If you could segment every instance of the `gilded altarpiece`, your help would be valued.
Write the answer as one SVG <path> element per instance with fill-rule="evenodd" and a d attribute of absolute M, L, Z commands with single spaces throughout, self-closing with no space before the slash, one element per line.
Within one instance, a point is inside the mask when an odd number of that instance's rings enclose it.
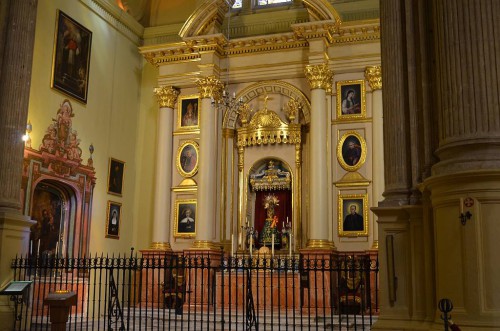
<path fill-rule="evenodd" d="M 236 145 L 238 153 L 238 224 L 237 228 L 239 249 L 246 250 L 249 243 L 247 229 L 252 228 L 258 232 L 253 241 L 256 247 L 263 246 L 271 246 L 269 235 L 275 232 L 275 248 L 288 250 L 288 245 L 292 245 L 293 251 L 302 247 L 301 199 L 302 127 L 309 111 L 309 102 L 301 92 L 290 84 L 278 81 L 270 81 L 251 85 L 238 94 L 245 103 L 237 112 L 239 125 L 236 131 Z M 275 195 L 280 202 L 273 209 L 273 215 L 269 215 L 269 208 L 265 208 L 265 199 Z M 225 121 L 230 123 L 231 117 L 227 116 Z M 259 108 L 253 111 L 252 107 Z M 268 229 L 271 223 L 272 229 Z"/>

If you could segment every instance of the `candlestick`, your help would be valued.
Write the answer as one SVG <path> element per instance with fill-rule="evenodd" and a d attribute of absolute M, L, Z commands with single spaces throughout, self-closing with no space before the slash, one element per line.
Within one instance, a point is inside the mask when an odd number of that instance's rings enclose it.
<path fill-rule="evenodd" d="M 234 243 L 233 245 L 234 234 L 232 234 L 231 237 L 231 257 L 234 256 Z"/>
<path fill-rule="evenodd" d="M 275 235 L 273 232 L 272 237 L 272 247 L 271 254 L 272 252 L 272 257 L 274 257 L 274 243 Z"/>
<path fill-rule="evenodd" d="M 289 256 L 291 259 L 292 249 L 292 235 L 290 232 L 289 237 Z"/>
<path fill-rule="evenodd" d="M 464 204 L 464 199 L 462 198 L 460 198 L 460 213 L 463 214 L 464 212 L 464 206 L 463 208 Z"/>
<path fill-rule="evenodd" d="M 253 239 L 253 235 L 251 232 L 250 237 L 249 245 L 250 247 L 250 257 L 252 257 Z"/>
<path fill-rule="evenodd" d="M 40 252 L 40 239 L 38 239 L 38 245 L 37 252 L 37 256 L 39 256 Z"/>
<path fill-rule="evenodd" d="M 56 244 L 55 255 L 57 259 L 58 256 L 58 252 L 59 244 L 59 240 Z"/>

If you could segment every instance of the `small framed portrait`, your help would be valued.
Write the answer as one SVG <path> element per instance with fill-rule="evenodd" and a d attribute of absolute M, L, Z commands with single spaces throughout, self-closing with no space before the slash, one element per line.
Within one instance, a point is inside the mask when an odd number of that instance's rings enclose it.
<path fill-rule="evenodd" d="M 57 13 L 52 72 L 51 87 L 60 91 L 67 95 L 76 98 L 79 102 L 87 103 L 87 97 L 89 73 L 92 32 L 61 11 L 59 9 Z"/>
<path fill-rule="evenodd" d="M 119 239 L 120 228 L 121 216 L 121 208 L 122 204 L 117 202 L 108 201 L 107 211 L 106 232 L 105 238 L 110 238 Z"/>
<path fill-rule="evenodd" d="M 124 171 L 125 167 L 125 162 L 110 157 L 109 163 L 108 178 L 108 188 L 107 193 L 115 195 L 122 196 L 123 186 Z"/>
<path fill-rule="evenodd" d="M 354 131 L 351 131 L 344 134 L 340 139 L 337 146 L 337 157 L 338 161 L 343 168 L 348 171 L 355 171 L 359 169 L 364 163 L 366 159 L 366 143 L 362 136 L 358 133 Z"/>
<path fill-rule="evenodd" d="M 195 175 L 198 169 L 198 159 L 199 149 L 198 144 L 192 140 L 188 140 L 183 142 L 178 149 L 176 163 L 177 168 L 182 177 L 191 177 Z"/>
<path fill-rule="evenodd" d="M 338 198 L 338 228 L 339 236 L 368 236 L 368 201 L 367 194 L 354 194 L 344 195 L 340 194 Z"/>
<path fill-rule="evenodd" d="M 182 199 L 180 200 L 176 200 L 175 204 L 174 225 L 174 237 L 179 238 L 191 238 L 195 237 L 196 233 L 196 211 L 197 203 L 195 199 Z"/>
<path fill-rule="evenodd" d="M 179 130 L 190 131 L 194 130 L 199 129 L 199 107 L 201 103 L 199 97 L 196 95 L 191 95 L 189 96 L 185 96 L 179 97 L 178 108 L 178 126 Z"/>
<path fill-rule="evenodd" d="M 365 80 L 349 80 L 347 81 L 340 81 L 336 83 L 337 99 L 337 119 L 342 120 L 348 120 L 366 118 L 365 86 Z"/>

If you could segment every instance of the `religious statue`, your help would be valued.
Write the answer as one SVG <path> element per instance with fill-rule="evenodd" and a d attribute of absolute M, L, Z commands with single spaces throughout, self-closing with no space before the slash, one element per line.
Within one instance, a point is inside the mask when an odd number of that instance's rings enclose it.
<path fill-rule="evenodd" d="M 263 203 L 266 210 L 267 216 L 265 221 L 264 226 L 261 232 L 260 241 L 261 246 L 272 246 L 272 236 L 274 233 L 274 242 L 275 246 L 280 244 L 280 239 L 278 235 L 279 234 L 277 226 L 278 224 L 278 218 L 275 214 L 275 206 L 279 206 L 279 200 L 274 194 L 270 194 L 266 196 L 265 195 Z"/>

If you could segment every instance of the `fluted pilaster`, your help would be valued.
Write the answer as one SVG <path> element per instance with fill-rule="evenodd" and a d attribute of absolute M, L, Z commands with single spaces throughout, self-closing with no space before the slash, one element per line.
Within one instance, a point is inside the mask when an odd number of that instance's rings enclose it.
<path fill-rule="evenodd" d="M 157 97 L 160 107 L 158 117 L 156 152 L 157 159 L 156 160 L 154 208 L 153 233 L 153 241 L 151 245 L 151 249 L 164 250 L 171 250 L 169 242 L 172 225 L 170 216 L 172 175 L 172 162 L 173 144 L 172 140 L 173 126 L 173 111 L 179 92 L 176 88 L 163 86 L 155 89 L 154 92 Z"/>
<path fill-rule="evenodd" d="M 496 169 L 500 167 L 500 60 L 500 22 L 499 18 L 500 6 L 499 1 L 481 0 L 444 0 L 433 2 L 435 15 L 434 22 L 436 37 L 435 50 L 438 105 L 436 109 L 439 113 L 439 148 L 437 153 L 441 161 L 432 169 L 434 174 L 443 174 L 475 169 Z"/>
<path fill-rule="evenodd" d="M 16 1 L 12 0 L 2 5 L 7 12 L 2 20 L 6 23 L 3 27 L 4 43 L 2 50 L 1 68 L 2 78 L 0 82 L 0 118 L 2 119 L 0 128 L 0 209 L 5 210 L 20 212 L 20 193 L 24 143 L 21 138 L 25 134 L 27 119 L 34 43 L 37 0 Z"/>
<path fill-rule="evenodd" d="M 406 78 L 407 71 L 405 33 L 405 27 L 404 23 L 405 15 L 404 0 L 385 0 L 380 2 L 381 40 L 382 66 L 384 67 L 384 74 L 382 78 L 384 87 L 383 100 L 384 109 L 383 114 L 384 120 L 385 180 L 384 205 L 403 205 L 408 203 L 410 192 L 411 181 L 409 124 L 407 107 L 408 103 L 407 83 Z"/>

